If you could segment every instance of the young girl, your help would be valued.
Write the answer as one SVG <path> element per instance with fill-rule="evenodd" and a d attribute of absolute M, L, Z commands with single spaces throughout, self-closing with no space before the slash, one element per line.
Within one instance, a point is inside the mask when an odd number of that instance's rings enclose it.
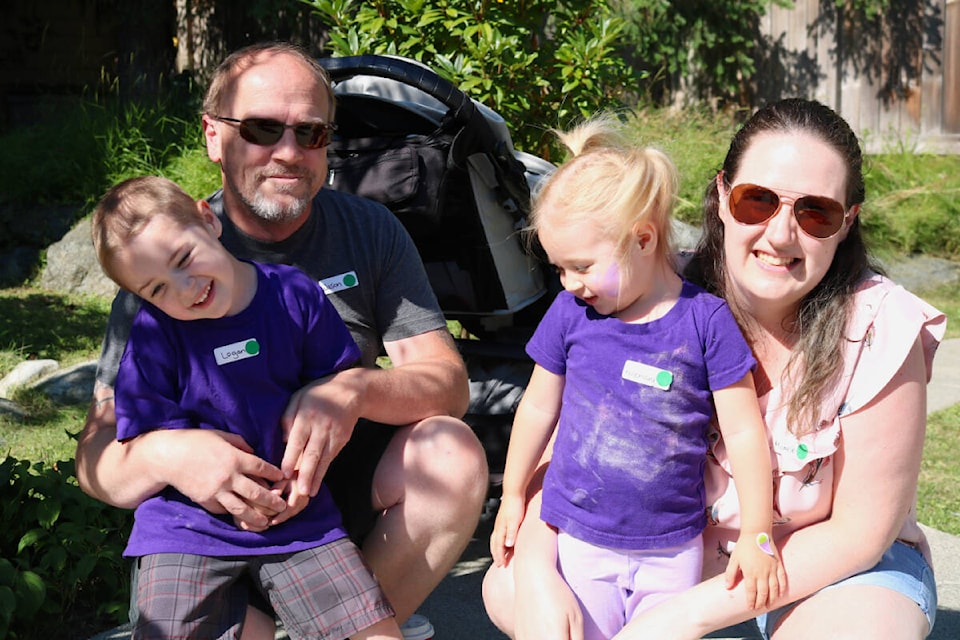
<path fill-rule="evenodd" d="M 779 594 L 785 578 L 770 537 L 772 522 L 772 481 L 770 457 L 752 378 L 755 361 L 726 303 L 677 276 L 669 240 L 670 214 L 676 194 L 676 169 L 663 152 L 632 146 L 614 119 L 598 118 L 559 136 L 573 156 L 545 182 L 534 203 L 530 224 L 564 286 L 526 347 L 536 364 L 514 422 L 505 469 L 502 499 L 490 544 L 494 562 L 503 567 L 525 514 L 528 485 L 552 435 L 555 439 L 550 466 L 544 479 L 541 518 L 558 531 L 558 567 L 581 604 L 585 639 L 611 638 L 637 613 L 700 581 L 703 551 L 701 537 L 706 521 L 703 477 L 709 424 L 715 413 L 740 490 L 741 532 L 726 575 L 730 588 L 743 576 L 750 607 L 760 607 Z"/>

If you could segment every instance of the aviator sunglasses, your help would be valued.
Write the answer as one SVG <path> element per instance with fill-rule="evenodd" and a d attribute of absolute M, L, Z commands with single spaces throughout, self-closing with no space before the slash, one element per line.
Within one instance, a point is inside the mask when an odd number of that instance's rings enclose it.
<path fill-rule="evenodd" d="M 846 210 L 843 204 L 831 198 L 823 196 L 801 195 L 795 198 L 787 198 L 768 188 L 752 184 L 737 184 L 729 193 L 729 209 L 734 219 L 741 224 L 754 225 L 764 223 L 778 213 L 783 204 L 792 202 L 793 213 L 801 230 L 812 238 L 827 239 L 841 230 L 846 216 Z"/>
<path fill-rule="evenodd" d="M 281 138 L 285 129 L 293 129 L 297 144 L 302 148 L 311 150 L 323 147 L 329 144 L 333 132 L 336 128 L 335 124 L 321 123 L 301 123 L 290 125 L 272 119 L 256 118 L 237 119 L 219 116 L 213 118 L 226 123 L 238 125 L 240 136 L 247 142 L 260 146 L 269 146 L 278 142 Z"/>

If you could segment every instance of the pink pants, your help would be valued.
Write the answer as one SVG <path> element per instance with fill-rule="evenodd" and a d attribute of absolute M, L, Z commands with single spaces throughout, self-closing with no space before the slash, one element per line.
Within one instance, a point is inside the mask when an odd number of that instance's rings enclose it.
<path fill-rule="evenodd" d="M 701 535 L 679 545 L 663 549 L 635 551 L 601 547 L 581 541 L 560 531 L 558 538 L 558 568 L 579 601 L 584 616 L 584 640 L 606 640 L 614 636 L 636 615 L 663 600 L 698 583 L 701 577 L 703 551 Z"/>

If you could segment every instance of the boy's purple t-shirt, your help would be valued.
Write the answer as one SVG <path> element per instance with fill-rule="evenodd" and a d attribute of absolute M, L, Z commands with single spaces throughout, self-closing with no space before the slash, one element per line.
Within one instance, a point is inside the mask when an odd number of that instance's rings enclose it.
<path fill-rule="evenodd" d="M 707 428 L 714 411 L 711 393 L 739 381 L 756 365 L 752 353 L 725 302 L 685 280 L 678 302 L 664 317 L 645 324 L 627 324 L 614 317 L 598 314 L 593 308 L 565 291 L 558 295 L 526 347 L 536 364 L 555 374 L 565 376 L 562 406 L 551 463 L 544 481 L 541 519 L 577 538 L 593 544 L 620 549 L 655 549 L 677 545 L 698 535 L 706 524 L 703 476 L 707 447 Z"/>
<path fill-rule="evenodd" d="M 135 319 L 120 366 L 116 386 L 117 437 L 121 441 L 155 429 L 209 428 L 240 434 L 257 455 L 279 467 L 284 449 L 280 419 L 292 394 L 311 381 L 355 364 L 361 355 L 342 320 L 315 282 L 294 267 L 254 263 L 258 274 L 258 288 L 252 303 L 236 316 L 192 321 L 176 321 L 145 301 Z M 259 533 L 237 529 L 230 515 L 212 515 L 171 487 L 141 504 L 135 512 L 135 521 L 124 556 L 171 552 L 215 556 L 287 553 L 314 547 L 345 536 L 340 516 L 325 485 L 302 512 L 290 520 Z"/>

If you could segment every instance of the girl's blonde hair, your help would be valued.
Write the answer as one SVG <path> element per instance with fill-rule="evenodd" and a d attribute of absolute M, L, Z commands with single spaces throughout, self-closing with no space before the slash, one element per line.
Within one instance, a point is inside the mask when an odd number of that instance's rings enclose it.
<path fill-rule="evenodd" d="M 195 200 L 173 181 L 155 176 L 143 176 L 122 181 L 106 192 L 94 210 L 91 221 L 91 235 L 94 248 L 103 272 L 122 287 L 122 275 L 117 271 L 114 261 L 116 254 L 130 239 L 139 234 L 154 216 L 165 215 L 185 228 L 203 223 Z"/>
<path fill-rule="evenodd" d="M 529 229 L 535 234 L 546 219 L 552 224 L 571 224 L 588 220 L 598 225 L 604 235 L 613 240 L 623 255 L 639 224 L 651 223 L 658 235 L 657 252 L 659 257 L 671 266 L 675 264 L 670 218 L 679 187 L 676 167 L 666 154 L 654 148 L 637 145 L 632 142 L 623 124 L 608 114 L 593 118 L 566 132 L 553 131 L 568 151 L 568 159 L 541 184 L 534 194 Z"/>

